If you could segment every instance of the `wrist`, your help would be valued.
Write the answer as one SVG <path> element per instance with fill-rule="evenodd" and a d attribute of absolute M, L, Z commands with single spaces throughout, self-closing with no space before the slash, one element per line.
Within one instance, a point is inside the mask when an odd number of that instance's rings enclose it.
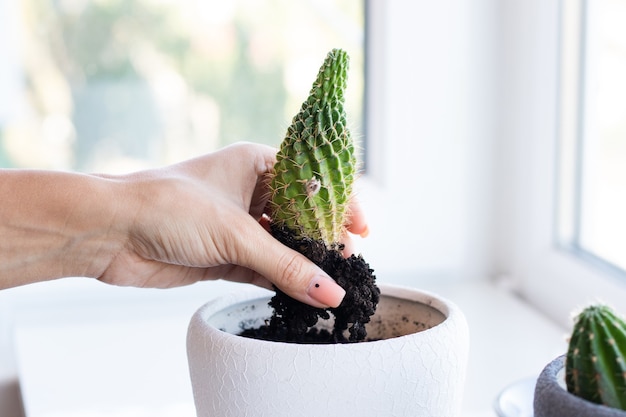
<path fill-rule="evenodd" d="M 119 183 L 113 180 L 95 176 L 54 172 L 28 171 L 1 171 L 0 195 L 7 196 L 7 200 L 0 206 L 0 230 L 3 237 L 0 241 L 0 288 L 71 276 L 98 277 L 124 245 L 125 239 L 121 205 L 116 193 Z"/>
<path fill-rule="evenodd" d="M 75 271 L 71 276 L 81 276 L 93 278 L 97 278 L 101 276 L 113 260 L 127 245 L 129 233 L 136 211 L 134 194 L 126 182 L 116 177 L 108 177 L 97 175 L 82 175 L 82 179 L 85 193 L 91 193 L 87 199 L 80 198 L 73 202 L 69 201 L 65 204 L 76 204 L 74 211 L 72 233 L 76 241 L 69 244 L 67 248 L 68 271 Z"/>

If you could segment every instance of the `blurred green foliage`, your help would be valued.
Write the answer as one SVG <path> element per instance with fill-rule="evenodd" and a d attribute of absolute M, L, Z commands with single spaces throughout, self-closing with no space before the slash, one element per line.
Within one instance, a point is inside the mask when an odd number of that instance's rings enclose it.
<path fill-rule="evenodd" d="M 289 120 L 285 117 L 298 109 L 285 109 L 290 100 L 286 84 L 285 55 L 289 53 L 287 43 L 280 31 L 271 31 L 290 20 L 285 10 L 302 6 L 320 8 L 316 3 L 299 5 L 283 0 L 247 1 L 243 0 L 227 2 L 205 0 L 201 3 L 140 0 L 27 0 L 36 39 L 49 52 L 55 69 L 66 82 L 73 108 L 70 117 L 76 132 L 73 146 L 75 169 L 90 169 L 93 160 L 115 154 L 140 160 L 161 160 L 177 140 L 198 143 L 203 138 L 187 140 L 186 136 L 203 135 L 207 132 L 196 133 L 192 125 L 198 112 L 214 111 L 204 117 L 214 122 L 215 138 L 210 140 L 214 149 L 243 139 L 277 146 L 282 140 Z M 180 108 L 167 107 L 167 99 L 155 92 L 155 83 L 163 73 L 173 73 L 183 82 L 186 98 Z M 330 30 L 323 6 L 316 15 L 299 12 L 322 30 Z M 222 13 L 229 12 L 228 18 L 216 19 L 211 12 Z M 258 61 L 259 49 L 270 56 Z M 32 68 L 25 78 L 36 76 L 37 68 Z M 259 40 L 268 30 L 274 38 Z M 172 135 L 171 123 L 176 123 L 175 138 Z M 317 33 L 307 33 L 313 40 Z M 197 97 L 205 104 L 199 107 Z M 190 17 L 184 13 L 198 14 Z"/>

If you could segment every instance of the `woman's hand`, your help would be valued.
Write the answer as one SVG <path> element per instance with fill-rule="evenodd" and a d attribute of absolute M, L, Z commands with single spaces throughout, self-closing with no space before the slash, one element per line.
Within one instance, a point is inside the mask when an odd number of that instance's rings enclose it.
<path fill-rule="evenodd" d="M 102 281 L 114 284 L 153 287 L 168 287 L 188 284 L 196 281 L 222 278 L 227 280 L 250 283 L 269 288 L 274 284 L 289 295 L 308 304 L 320 307 L 338 307 L 346 292 L 320 269 L 302 255 L 286 247 L 273 238 L 261 224 L 268 197 L 266 175 L 273 168 L 275 149 L 266 146 L 251 144 L 237 144 L 205 156 L 161 169 L 129 175 L 123 179 L 139 202 L 130 225 L 128 242 L 99 277 Z M 349 230 L 363 233 L 367 228 L 361 211 L 356 206 Z"/>
<path fill-rule="evenodd" d="M 237 144 L 199 158 L 162 168 L 122 176 L 88 175 L 47 171 L 0 170 L 0 243 L 0 289 L 55 278 L 77 276 L 94 277 L 109 284 L 148 287 L 171 287 L 220 278 L 271 288 L 273 284 L 294 298 L 316 307 L 337 307 L 346 292 L 307 258 L 277 242 L 262 225 L 268 196 L 266 178 L 274 163 L 275 150 L 263 145 Z M 359 206 L 355 202 L 348 231 L 365 235 L 367 226 Z M 352 252 L 348 238 L 344 255 Z"/>

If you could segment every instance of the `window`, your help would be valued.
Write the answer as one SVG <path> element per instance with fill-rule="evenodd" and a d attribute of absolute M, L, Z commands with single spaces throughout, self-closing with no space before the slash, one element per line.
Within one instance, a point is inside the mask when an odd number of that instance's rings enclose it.
<path fill-rule="evenodd" d="M 496 235 L 496 260 L 502 273 L 511 277 L 521 295 L 553 319 L 567 326 L 571 325 L 570 316 L 575 309 L 599 299 L 620 306 L 626 298 L 626 281 L 613 273 L 624 258 L 619 239 L 624 239 L 623 220 L 612 213 L 621 203 L 612 199 L 624 196 L 624 172 L 616 161 L 624 145 L 617 123 L 610 128 L 600 123 L 620 121 L 620 103 L 610 103 L 612 93 L 618 93 L 621 82 L 610 84 L 609 73 L 619 70 L 619 44 L 611 44 L 611 55 L 607 55 L 597 29 L 601 27 L 606 34 L 616 35 L 612 21 L 621 17 L 619 9 L 614 10 L 610 19 L 599 20 L 608 6 L 617 6 L 617 2 L 602 1 L 562 0 L 511 3 L 501 8 L 499 25 L 501 36 L 498 63 L 499 81 L 498 138 L 509 143 L 497 151 L 496 160 L 498 215 Z M 605 266 L 610 262 L 614 267 L 598 267 L 597 258 L 603 258 Z M 613 136 L 603 136 L 612 129 Z"/>
<path fill-rule="evenodd" d="M 0 160 L 3 166 L 122 172 L 175 162 L 242 140 L 278 145 L 291 119 L 308 93 L 317 70 L 328 50 L 338 46 L 347 50 L 352 58 L 347 102 L 356 137 L 362 136 L 364 6 L 362 1 L 295 2 L 280 0 L 247 1 L 95 0 L 51 1 L 23 0 L 15 4 L 6 0 L 0 3 L 21 16 L 21 30 L 11 31 L 19 41 L 21 54 L 9 54 L 11 74 L 0 76 L 15 86 L 15 74 L 19 74 L 21 87 L 2 102 L 20 103 L 19 108 L 0 120 Z M 7 17 L 7 23 L 17 20 Z"/>
<path fill-rule="evenodd" d="M 585 257 L 622 274 L 626 271 L 626 186 L 626 95 L 626 81 L 623 76 L 626 71 L 626 30 L 622 23 L 626 17 L 626 4 L 620 1 L 608 0 L 571 2 L 564 8 L 563 23 L 563 55 L 562 106 L 560 162 L 560 180 L 561 190 L 559 210 L 561 243 Z"/>

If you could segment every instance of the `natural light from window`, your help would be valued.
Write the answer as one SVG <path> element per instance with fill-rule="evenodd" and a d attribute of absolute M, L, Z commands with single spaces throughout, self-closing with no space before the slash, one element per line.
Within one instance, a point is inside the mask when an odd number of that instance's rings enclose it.
<path fill-rule="evenodd" d="M 567 2 L 564 24 L 563 67 L 572 69 L 563 72 L 561 112 L 563 117 L 561 128 L 561 184 L 560 227 L 561 237 L 567 245 L 593 258 L 626 272 L 626 147 L 626 49 L 626 2 L 618 0 L 595 0 L 582 2 L 577 9 Z"/>
<path fill-rule="evenodd" d="M 320 64 L 329 50 L 336 47 L 346 49 L 352 58 L 347 105 L 355 137 L 362 137 L 364 8 L 362 1 L 308 1 L 262 0 L 256 1 L 176 0 L 23 0 L 6 8 L 17 16 L 0 19 L 8 23 L 18 20 L 12 35 L 20 46 L 5 71 L 4 85 L 17 78 L 20 86 L 2 99 L 13 106 L 0 117 L 0 166 L 61 169 L 118 173 L 180 161 L 243 139 L 278 146 L 291 119 L 307 95 Z"/>

